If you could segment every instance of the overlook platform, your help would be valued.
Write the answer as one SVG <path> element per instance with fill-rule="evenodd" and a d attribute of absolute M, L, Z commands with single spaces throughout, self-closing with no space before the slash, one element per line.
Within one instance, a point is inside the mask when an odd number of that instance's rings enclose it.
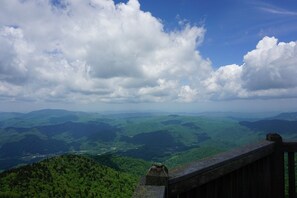
<path fill-rule="evenodd" d="M 288 194 L 289 198 L 296 198 L 295 173 L 295 152 L 297 152 L 297 142 L 283 142 L 282 137 L 277 134 L 268 134 L 265 141 L 243 147 L 227 152 L 223 153 L 173 169 L 168 171 L 166 167 L 162 165 L 153 165 L 150 169 L 147 174 L 140 182 L 133 196 L 139 198 L 189 198 L 193 197 L 202 198 L 285 198 L 285 183 L 289 185 Z M 287 171 L 287 176 L 284 175 Z"/>

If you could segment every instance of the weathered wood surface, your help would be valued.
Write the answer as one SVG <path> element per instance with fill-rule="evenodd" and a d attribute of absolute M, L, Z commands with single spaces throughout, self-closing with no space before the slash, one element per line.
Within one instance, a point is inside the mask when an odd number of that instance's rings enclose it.
<path fill-rule="evenodd" d="M 186 180 L 191 179 L 200 182 L 196 185 L 201 185 L 209 181 L 217 178 L 221 176 L 229 173 L 244 166 L 271 154 L 274 150 L 274 142 L 264 141 L 257 144 L 245 146 L 228 152 L 222 153 L 212 157 L 206 159 L 191 163 L 187 165 L 171 170 L 170 171 L 169 185 L 172 185 L 176 183 L 182 182 Z M 197 180 L 193 178 L 198 175 L 200 179 L 203 174 L 206 176 L 203 180 L 199 179 Z"/>
<path fill-rule="evenodd" d="M 212 181 L 248 165 L 258 160 L 266 157 L 270 155 L 274 152 L 274 143 L 269 141 L 264 141 L 257 144 L 247 146 L 243 147 L 202 160 L 197 162 L 191 163 L 185 166 L 170 171 L 170 177 L 168 181 L 168 195 L 173 196 L 189 191 Z M 217 182 L 216 186 L 219 188 L 221 183 L 223 184 L 229 180 L 224 178 L 222 182 Z M 244 171 L 237 174 L 242 174 L 242 177 L 238 177 L 237 179 L 244 179 L 247 175 Z M 200 193 L 195 192 L 196 195 Z M 236 182 L 233 183 L 236 185 Z M 230 184 L 231 186 L 234 184 Z"/>
<path fill-rule="evenodd" d="M 165 196 L 165 186 L 154 186 L 144 185 L 139 185 L 134 193 L 133 198 L 164 198 Z"/>
<path fill-rule="evenodd" d="M 297 152 L 297 142 L 295 141 L 296 142 L 291 142 L 285 141 L 287 142 L 283 142 L 283 146 L 281 147 L 283 147 L 283 151 L 286 152 Z"/>
<path fill-rule="evenodd" d="M 144 177 L 142 177 L 139 182 L 139 184 L 135 190 L 133 196 L 131 197 L 136 198 L 164 198 L 165 196 L 166 191 L 166 187 L 164 186 L 158 186 L 146 185 L 146 178 Z"/>
<path fill-rule="evenodd" d="M 263 158 L 230 173 L 222 176 L 206 183 L 186 191 L 176 192 L 169 191 L 173 188 L 170 184 L 168 195 L 173 198 L 174 197 L 184 198 L 188 197 L 215 198 L 252 198 L 250 197 L 256 198 L 271 197 L 271 180 L 270 173 L 269 158 Z M 177 189 L 180 191 L 181 189 Z"/>

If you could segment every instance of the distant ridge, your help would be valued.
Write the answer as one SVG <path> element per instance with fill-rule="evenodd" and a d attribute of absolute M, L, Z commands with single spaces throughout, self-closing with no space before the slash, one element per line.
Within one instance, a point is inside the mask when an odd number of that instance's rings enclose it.
<path fill-rule="evenodd" d="M 200 113 L 193 114 L 195 115 L 208 117 L 219 118 L 229 118 L 237 120 L 250 120 L 263 119 L 269 117 L 271 117 L 277 115 L 277 113 L 273 112 L 268 112 L 264 113 L 256 112 L 255 113 L 249 112 L 204 112 Z"/>
<path fill-rule="evenodd" d="M 267 119 L 272 119 L 276 120 L 274 119 L 280 120 L 295 121 L 297 121 L 297 112 L 289 112 L 285 113 L 282 113 L 276 116 L 269 118 Z"/>
<path fill-rule="evenodd" d="M 297 131 L 297 121 L 292 121 L 276 119 L 268 119 L 266 120 L 261 120 L 253 122 L 245 121 L 240 122 L 240 125 L 244 126 L 254 131 L 256 131 L 261 132 L 265 134 L 273 132 L 276 132 L 283 135 L 285 134 L 288 135 L 292 135 L 295 137 L 296 137 Z"/>
<path fill-rule="evenodd" d="M 59 116 L 72 115 L 78 113 L 84 113 L 82 112 L 70 111 L 62 109 L 40 109 L 42 110 L 38 110 L 34 111 L 24 114 L 25 117 L 32 117 L 45 116 L 49 117 L 50 116 Z"/>
<path fill-rule="evenodd" d="M 23 113 L 9 112 L 0 112 L 0 121 L 3 120 L 14 118 L 19 117 L 23 115 Z"/>

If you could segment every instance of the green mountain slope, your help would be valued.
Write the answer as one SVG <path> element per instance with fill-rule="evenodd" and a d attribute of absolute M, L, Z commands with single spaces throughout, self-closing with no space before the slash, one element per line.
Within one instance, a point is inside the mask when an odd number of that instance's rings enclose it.
<path fill-rule="evenodd" d="M 239 124 L 237 120 L 226 118 L 207 117 L 191 115 L 149 114 L 144 113 L 124 114 L 108 114 L 104 115 L 96 113 L 73 112 L 62 110 L 41 110 L 6 118 L 8 119 L 0 120 L 0 172 L 19 165 L 31 163 L 50 156 L 60 155 L 64 153 L 89 154 L 97 156 L 108 153 L 115 153 L 118 155 L 142 159 L 148 161 L 159 161 L 163 162 L 174 157 L 176 160 L 176 154 L 180 156 L 178 161 L 183 162 L 181 153 L 188 156 L 195 156 L 196 150 L 199 154 L 199 149 L 205 150 L 209 147 L 218 147 L 218 150 L 223 150 L 249 143 L 265 137 L 262 133 L 260 136 L 247 127 Z"/>
<path fill-rule="evenodd" d="M 138 177 L 126 173 L 120 172 L 106 166 L 101 165 L 89 158 L 76 155 L 65 155 L 63 156 L 55 157 L 41 161 L 41 162 L 6 171 L 0 174 L 0 197 L 6 196 L 25 197 L 131 197 L 138 179 Z"/>
<path fill-rule="evenodd" d="M 133 158 L 121 156 L 110 154 L 106 154 L 102 155 L 96 156 L 89 155 L 88 157 L 92 158 L 93 159 L 97 162 L 101 164 L 112 168 L 118 171 L 125 172 L 138 176 L 144 176 L 150 167 L 152 163 L 149 162 L 144 160 Z"/>
<path fill-rule="evenodd" d="M 297 125 L 297 121 L 279 120 L 258 120 L 260 121 L 250 122 L 246 121 L 244 122 L 240 122 L 241 125 L 246 127 L 252 130 L 257 132 L 261 132 L 264 134 L 270 133 L 272 132 L 276 132 L 283 136 L 283 138 L 296 139 Z"/>

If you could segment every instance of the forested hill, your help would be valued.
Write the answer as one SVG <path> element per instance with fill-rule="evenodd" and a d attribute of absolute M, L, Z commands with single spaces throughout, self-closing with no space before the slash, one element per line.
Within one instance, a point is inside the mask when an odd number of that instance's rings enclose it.
<path fill-rule="evenodd" d="M 138 181 L 138 177 L 134 175 L 118 171 L 109 167 L 100 164 L 90 158 L 77 155 L 64 155 L 44 160 L 40 162 L 14 169 L 6 171 L 0 174 L 0 197 L 131 197 L 131 196 Z"/>

